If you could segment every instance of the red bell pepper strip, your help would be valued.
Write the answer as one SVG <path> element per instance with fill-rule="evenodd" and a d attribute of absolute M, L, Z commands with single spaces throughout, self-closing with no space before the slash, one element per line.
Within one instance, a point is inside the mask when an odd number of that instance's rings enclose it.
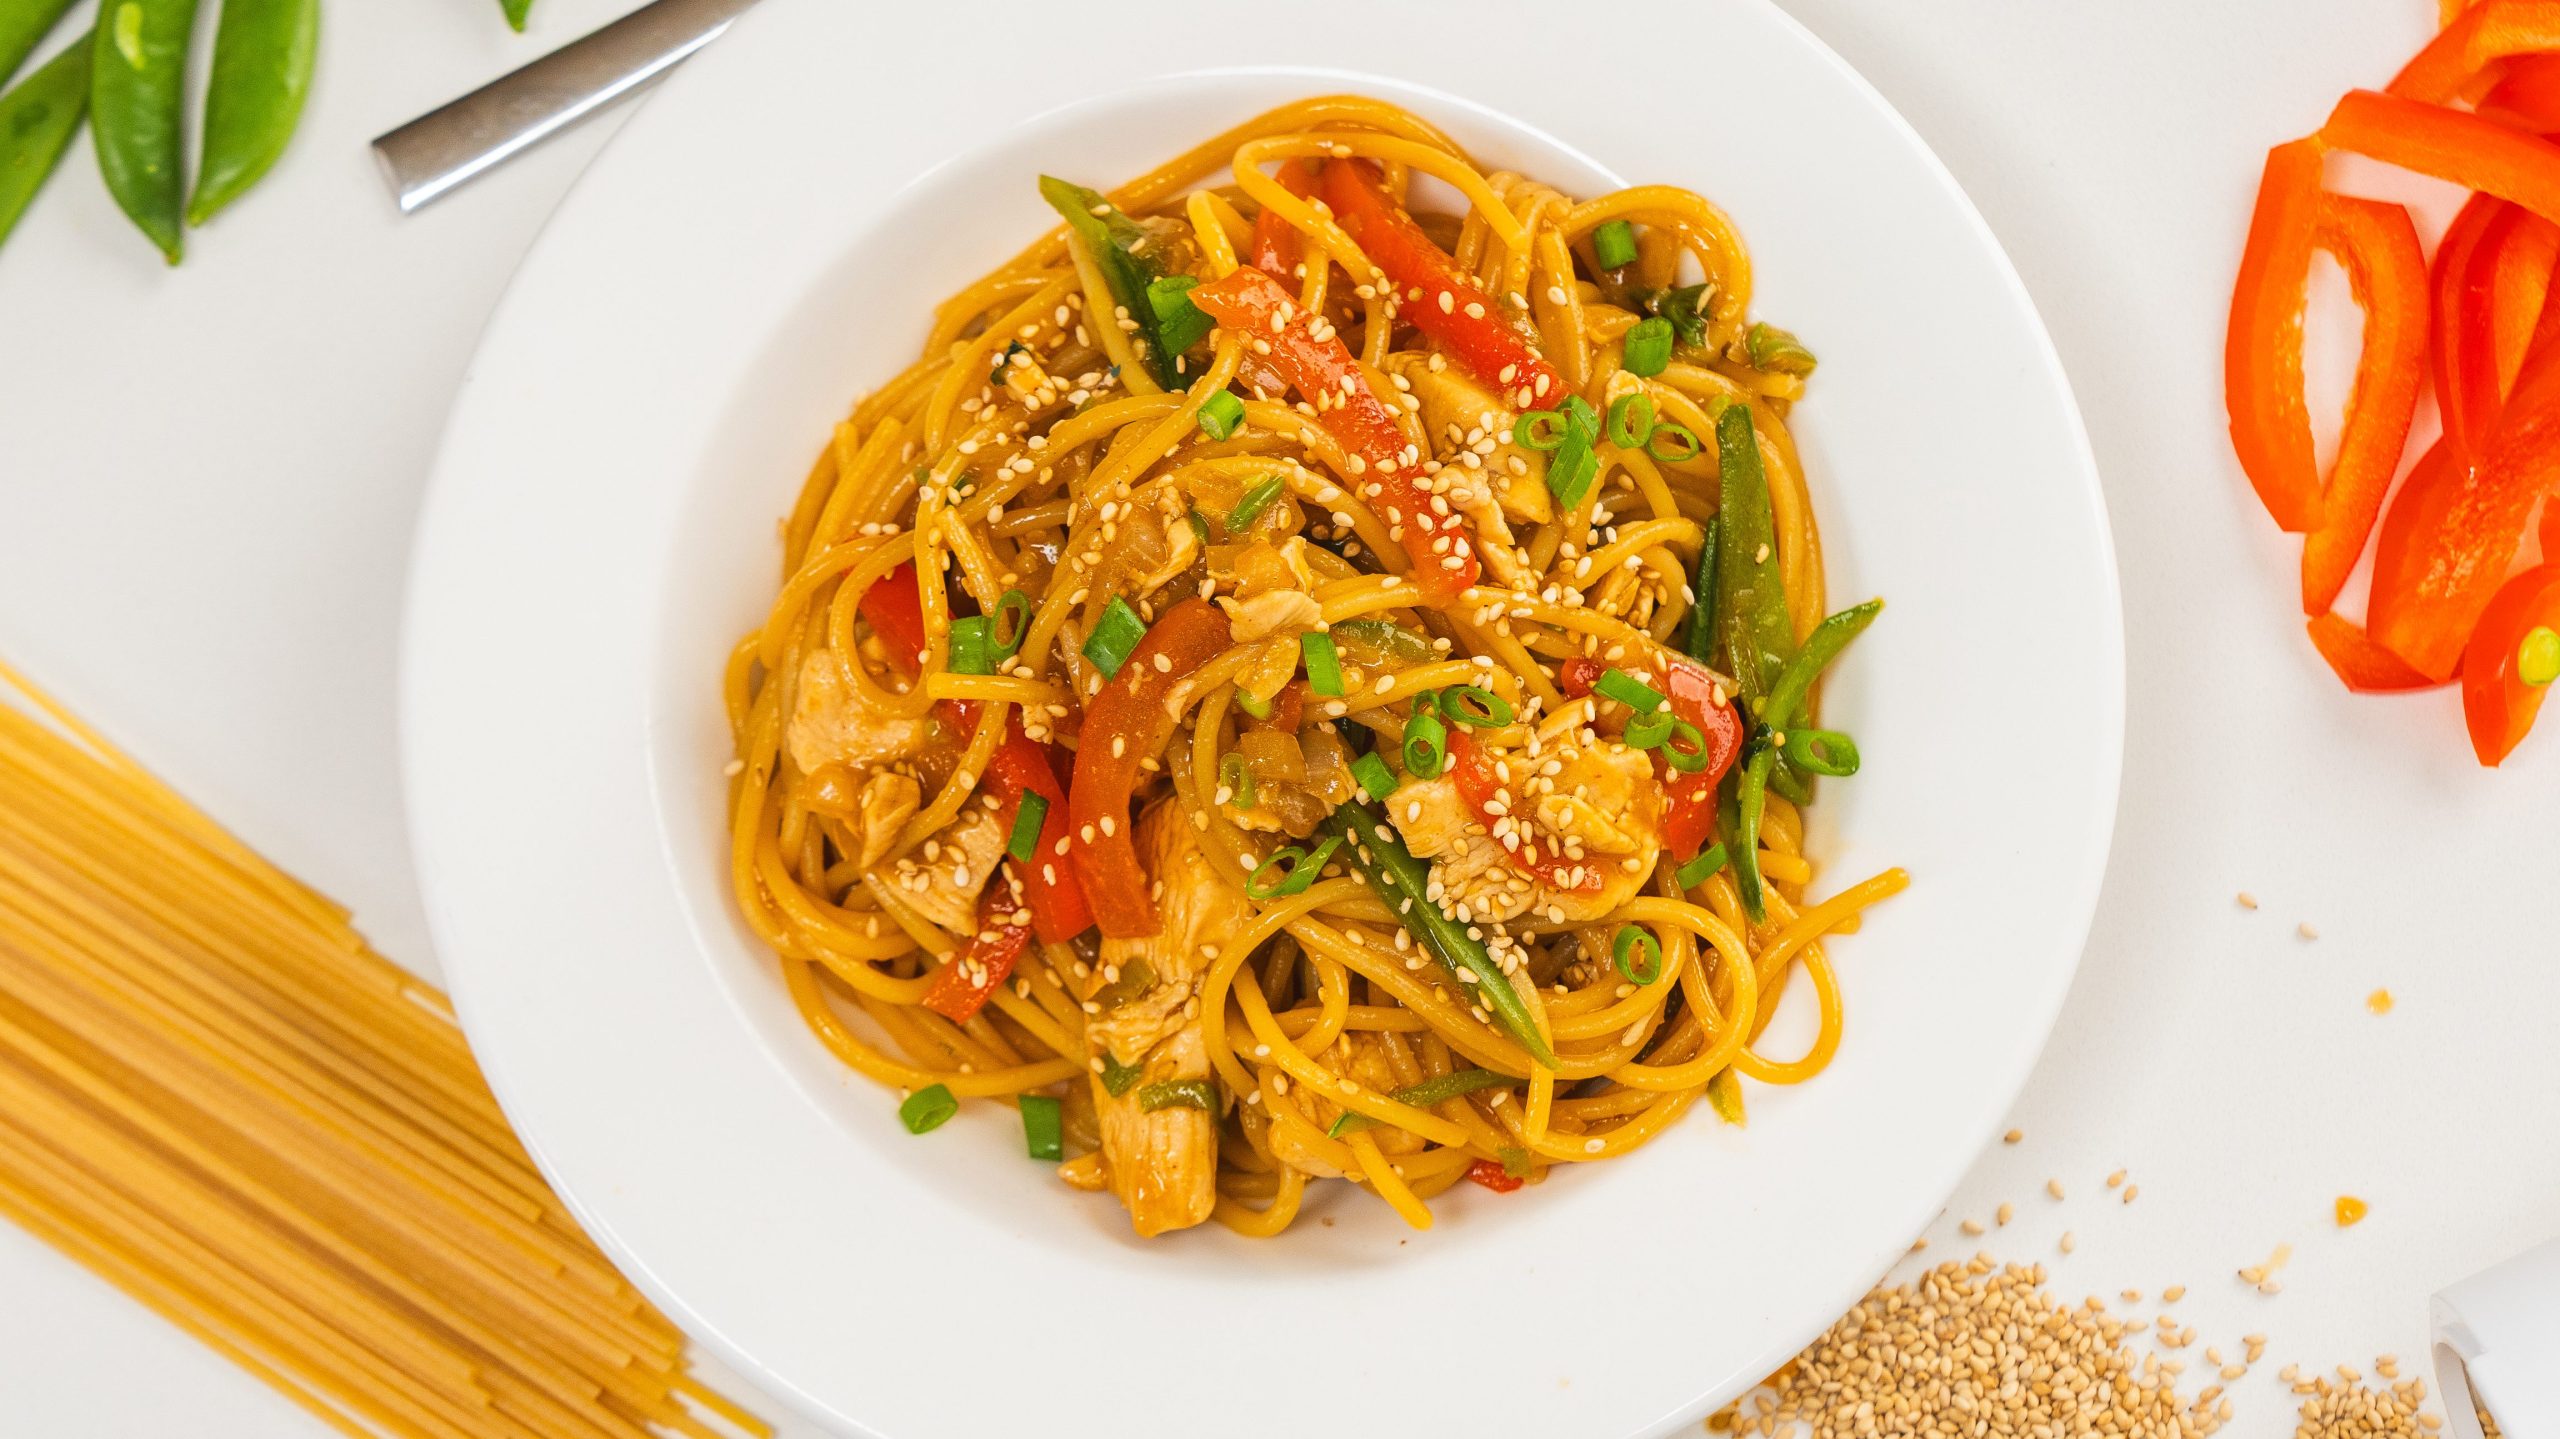
<path fill-rule="evenodd" d="M 1086 705 L 1068 805 L 1072 852 L 1101 933 L 1108 938 L 1144 938 L 1158 933 L 1161 921 L 1133 841 L 1131 804 L 1148 762 L 1161 754 L 1176 724 L 1164 701 L 1173 687 L 1232 644 L 1229 617 L 1213 603 L 1194 597 L 1174 605 L 1156 620 L 1111 680 Z M 1238 272 L 1271 281 L 1259 271 Z"/>
<path fill-rule="evenodd" d="M 1447 735 L 1447 771 L 1464 801 L 1489 828 L 1520 805 L 1519 797 L 1495 771 L 1493 757 L 1462 728 L 1452 728 Z M 1569 858 L 1559 849 L 1540 847 L 1534 837 L 1521 838 L 1528 830 L 1514 814 L 1516 844 L 1505 844 L 1510 862 L 1552 888 L 1565 892 L 1588 893 L 1599 891 L 1604 881 L 1599 860 Z"/>
<path fill-rule="evenodd" d="M 1658 773 L 1663 776 L 1667 795 L 1663 840 L 1669 853 L 1685 859 L 1702 849 L 1715 828 L 1720 781 L 1736 762 L 1744 737 L 1744 726 L 1728 695 L 1718 704 L 1719 681 L 1705 668 L 1675 660 L 1665 673 L 1663 687 L 1674 715 L 1699 728 L 1706 750 L 1706 764 L 1696 772 L 1679 772 L 1657 755 Z M 1589 693 L 1605 669 L 1597 660 L 1576 656 L 1567 658 L 1560 667 L 1560 687 L 1567 696 L 1577 698 Z"/>
<path fill-rule="evenodd" d="M 2336 615 L 2327 612 L 2310 618 L 2307 628 L 2311 642 L 2348 689 L 2361 692 L 2386 692 L 2429 688 L 2438 683 L 2422 675 L 2373 640 L 2362 629 Z"/>
<path fill-rule="evenodd" d="M 1284 282 L 1296 279 L 1304 257 L 1303 238 L 1297 228 L 1268 208 L 1258 216 L 1252 233 L 1250 264 Z M 1273 179 L 1290 194 L 1303 198 L 1314 192 L 1317 180 L 1315 167 L 1303 159 L 1290 158 L 1276 169 Z"/>
<path fill-rule="evenodd" d="M 1011 922 L 1027 901 L 1017 897 L 1018 868 L 1011 860 L 1000 867 L 999 879 L 982 893 L 979 904 L 978 929 L 970 945 L 960 954 L 944 962 L 930 980 L 920 1003 L 956 1023 L 965 1025 L 979 1013 L 995 990 L 1010 978 L 1033 933 L 1029 927 Z"/>
<path fill-rule="evenodd" d="M 2460 454 L 2478 456 L 2521 369 L 2544 313 L 2555 257 L 2560 257 L 2560 229 L 2494 196 L 2473 196 L 2449 226 L 2437 254 L 2434 280 L 2436 324 L 2431 340 L 2432 367 L 2447 434 Z"/>
<path fill-rule="evenodd" d="M 1092 925 L 1092 915 L 1071 859 L 1062 848 L 1068 833 L 1066 790 L 1058 779 L 1059 758 L 1054 747 L 1029 740 L 1015 714 L 989 763 L 984 782 L 999 801 L 998 820 L 1009 827 L 1017 816 L 1023 792 L 1037 793 L 1049 803 L 1035 852 L 1022 877 L 1036 930 L 1045 942 L 1064 942 Z M 905 563 L 874 584 L 857 603 L 860 614 L 909 674 L 921 671 L 926 644 L 914 566 Z M 935 711 L 954 729 L 974 734 L 980 706 L 974 701 L 936 701 Z"/>
<path fill-rule="evenodd" d="M 1565 384 L 1528 337 L 1502 319 L 1499 302 L 1474 283 L 1379 186 L 1377 169 L 1366 161 L 1332 160 L 1324 165 L 1321 178 L 1322 195 L 1338 223 L 1395 285 L 1402 301 L 1397 314 L 1444 347 L 1463 366 L 1524 411 L 1562 403 Z"/>
<path fill-rule="evenodd" d="M 2348 272 L 2356 301 L 2365 314 L 2363 347 L 2338 451 L 2323 498 L 2320 523 L 2306 537 L 2302 566 L 2304 613 L 2318 616 L 2329 610 L 2360 558 L 2399 466 L 2419 397 L 2428 337 L 2428 274 L 2416 230 L 2404 207 L 2374 201 L 2323 195 L 2316 243 L 2333 253 Z"/>
<path fill-rule="evenodd" d="M 2479 101 L 2474 109 L 2480 116 L 2528 133 L 2548 135 L 2560 129 L 2560 55 L 2521 55 L 2510 61 L 2493 87 Z"/>
<path fill-rule="evenodd" d="M 2530 363 L 2511 398 L 2484 458 L 2467 463 L 2440 445 L 2412 474 L 2386 515 L 2377 552 L 2369 628 L 2373 637 L 2427 676 L 2440 680 L 2453 674 L 2468 638 L 2514 561 L 2538 501 L 2560 481 L 2560 347 Z"/>
<path fill-rule="evenodd" d="M 2466 722 L 2477 757 L 2484 766 L 2498 766 L 2531 729 L 2553 680 L 2547 667 L 2538 673 L 2525 671 L 2524 652 L 2537 631 L 2560 630 L 2560 562 L 2547 562 L 2509 579 L 2488 605 L 2465 650 L 2461 669 Z M 2546 667 L 2552 662 L 2547 654 L 2538 654 L 2535 659 Z"/>
<path fill-rule="evenodd" d="M 2560 223 L 2560 148 L 2467 112 L 2359 89 L 2346 94 L 2317 137 L 2326 144 L 2509 200 L 2554 223 Z"/>
<path fill-rule="evenodd" d="M 2322 151 L 2318 141 L 2305 139 L 2274 147 L 2269 153 L 2235 287 L 2226 341 L 2225 374 L 2226 402 L 2235 452 L 2265 507 L 2283 530 L 2306 533 L 2320 523 L 2320 488 L 2305 397 L 2302 364 L 2302 328 L 2309 266 L 2317 229 Z"/>
<path fill-rule="evenodd" d="M 1365 380 L 1357 360 L 1329 326 L 1320 334 L 1278 281 L 1258 269 L 1243 266 L 1190 292 L 1194 303 L 1228 329 L 1251 336 L 1255 355 L 1268 345 L 1268 361 L 1318 409 L 1318 422 L 1350 453 L 1351 484 L 1385 514 L 1412 564 L 1411 579 L 1433 603 L 1443 603 L 1475 584 L 1481 569 L 1466 523 L 1453 509 L 1436 513 L 1422 470 L 1423 456 Z"/>
<path fill-rule="evenodd" d="M 2560 49 L 2560 4 L 2549 0 L 2489 0 L 2471 7 L 2448 25 L 2401 70 L 2388 87 L 2390 94 L 2439 106 L 2478 94 L 2494 77 L 2492 68 L 2514 56 Z"/>
<path fill-rule="evenodd" d="M 1511 1193 L 1521 1188 L 1526 1181 L 1509 1173 L 1499 1161 L 1487 1158 L 1478 1158 L 1469 1165 L 1465 1175 L 1469 1180 L 1496 1193 Z"/>

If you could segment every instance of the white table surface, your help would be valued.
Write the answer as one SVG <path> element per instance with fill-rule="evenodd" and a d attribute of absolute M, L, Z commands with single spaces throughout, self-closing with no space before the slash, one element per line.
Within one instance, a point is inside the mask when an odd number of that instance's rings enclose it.
<path fill-rule="evenodd" d="M 2224 305 L 2263 148 L 2313 127 L 2346 85 L 2380 83 L 2429 30 L 2433 0 L 1930 0 L 1785 0 L 1898 105 L 1967 186 L 2035 293 L 2077 387 L 2102 465 L 2128 600 L 2131 720 L 2115 858 L 2078 988 L 2014 1118 L 2025 1141 L 1984 1156 L 1931 1234 L 1931 1251 L 2047 1260 L 2068 1296 L 2184 1283 L 2198 1346 L 2265 1332 L 2271 1361 L 2234 1387 L 2242 1435 L 2291 1432 L 2274 1368 L 2423 1354 L 2427 1294 L 2560 1229 L 2560 951 L 2550 925 L 2560 735 L 2544 734 L 2495 775 L 2470 761 L 2453 695 L 2350 699 L 2309 651 L 2295 613 L 2295 552 L 2254 506 L 2228 453 L 2218 386 Z M 433 973 L 402 834 L 393 727 L 393 653 L 410 528 L 448 398 L 517 256 L 610 125 L 568 138 L 414 218 L 399 219 L 374 174 L 366 138 L 629 7 L 629 0 L 540 0 L 531 37 L 513 37 L 487 0 L 379 0 L 330 9 L 316 94 L 281 168 L 168 271 L 110 207 L 82 145 L 0 255 L 0 653 L 31 670 L 274 858 L 350 904 L 382 950 Z M 8 1434 L 258 1439 L 320 1432 L 296 1410 L 22 1233 L 0 1225 L 0 1389 Z M 1913 383 L 1944 387 L 1947 424 L 1999 424 L 1968 409 L 1962 379 L 1915 365 Z M 2232 1274 L 2290 1242 L 2282 1295 L 2259 1296 Z M 1956 1230 L 2008 1199 L 2017 1222 L 1976 1242 Z M 2368 1199 L 2372 1217 L 2343 1233 L 2328 1218 L 2342 1192 Z M 2101 1187 L 2122 1166 L 2141 1190 L 2127 1206 Z M 2400 1001 L 2386 1018 L 2364 1007 L 2377 985 Z"/>

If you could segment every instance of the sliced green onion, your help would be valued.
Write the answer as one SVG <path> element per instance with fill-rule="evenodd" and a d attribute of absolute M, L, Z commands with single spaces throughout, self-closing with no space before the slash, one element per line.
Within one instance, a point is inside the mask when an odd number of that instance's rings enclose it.
<path fill-rule="evenodd" d="M 1187 521 L 1198 543 L 1204 548 L 1211 543 L 1211 536 L 1206 517 L 1195 505 L 1187 510 Z"/>
<path fill-rule="evenodd" d="M 1107 678 L 1115 677 L 1145 635 L 1148 628 L 1124 599 L 1114 595 L 1109 601 L 1082 650 L 1084 657 L 1099 668 Z"/>
<path fill-rule="evenodd" d="M 1859 752 L 1853 739 L 1843 732 L 1807 727 L 1788 731 L 1783 748 L 1788 760 L 1800 769 L 1825 777 L 1844 778 L 1856 774 L 1860 764 Z"/>
<path fill-rule="evenodd" d="M 1520 1082 L 1517 1077 L 1485 1069 L 1476 1068 L 1458 1071 L 1394 1091 L 1390 1097 L 1401 1104 L 1426 1109 L 1486 1089 L 1511 1086 Z M 1328 1137 L 1337 1137 L 1375 1127 L 1382 1122 L 1355 1111 L 1346 1111 L 1327 1130 Z"/>
<path fill-rule="evenodd" d="M 1593 231 L 1592 240 L 1595 261 L 1601 270 L 1616 270 L 1634 262 L 1638 252 L 1631 225 L 1623 219 L 1613 219 L 1602 224 Z"/>
<path fill-rule="evenodd" d="M 1651 431 L 1645 446 L 1646 453 L 1660 464 L 1680 464 L 1697 458 L 1703 451 L 1703 445 L 1694 431 L 1675 423 L 1659 424 Z M 1666 448 L 1665 440 L 1674 442 Z"/>
<path fill-rule="evenodd" d="M 1513 442 L 1527 449 L 1542 452 L 1554 451 L 1568 434 L 1564 415 L 1558 410 L 1533 410 L 1524 413 L 1516 420 L 1512 433 Z"/>
<path fill-rule="evenodd" d="M 1655 407 L 1649 397 L 1641 393 L 1631 392 L 1613 401 L 1608 412 L 1606 433 L 1609 443 L 1621 449 L 1632 450 L 1643 447 L 1655 429 Z"/>
<path fill-rule="evenodd" d="M 1402 741 L 1404 768 L 1418 778 L 1431 779 L 1440 773 L 1446 757 L 1446 730 L 1444 722 L 1430 707 L 1430 696 L 1421 696 L 1415 700 L 1412 714 L 1404 726 Z"/>
<path fill-rule="evenodd" d="M 1034 858 L 1040 834 L 1044 827 L 1050 803 L 1043 795 L 1026 790 L 1021 797 L 1016 817 L 1009 836 L 1006 851 L 1009 856 L 1019 862 L 1028 863 Z"/>
<path fill-rule="evenodd" d="M 1198 427 L 1213 440 L 1223 441 L 1231 437 L 1243 418 L 1243 402 L 1232 391 L 1220 390 L 1205 399 L 1195 414 Z"/>
<path fill-rule="evenodd" d="M 1506 699 L 1480 686 L 1467 685 L 1447 688 L 1437 694 L 1437 709 L 1448 723 L 1473 728 L 1500 728 L 1512 723 L 1515 716 L 1514 708 Z"/>
<path fill-rule="evenodd" d="M 1627 331 L 1623 339 L 1622 359 L 1625 370 L 1642 377 L 1660 375 L 1668 365 L 1674 346 L 1675 335 L 1671 322 L 1659 315 L 1642 321 Z"/>
<path fill-rule="evenodd" d="M 1707 1087 L 1707 1098 L 1712 1108 L 1725 1123 L 1739 1127 L 1745 1125 L 1744 1103 L 1738 1075 L 1730 1067 L 1711 1077 Z"/>
<path fill-rule="evenodd" d="M 1645 682 L 1619 668 L 1611 667 L 1605 671 L 1593 685 L 1594 693 L 1629 706 L 1640 714 L 1649 713 L 1663 707 L 1667 702 L 1663 695 Z"/>
<path fill-rule="evenodd" d="M 1138 1098 L 1141 1112 L 1151 1112 L 1170 1107 L 1188 1107 L 1214 1114 L 1219 1110 L 1219 1093 L 1214 1081 L 1206 1079 L 1184 1079 L 1159 1082 L 1147 1085 L 1139 1091 Z"/>
<path fill-rule="evenodd" d="M 1589 443 L 1577 434 L 1569 433 L 1551 457 L 1547 475 L 1547 484 L 1560 509 L 1568 512 L 1579 509 L 1597 476 L 1598 460 Z"/>
<path fill-rule="evenodd" d="M 1578 435 L 1587 444 L 1597 443 L 1601 433 L 1601 419 L 1599 413 L 1579 395 L 1571 395 L 1559 406 L 1569 434 Z"/>
<path fill-rule="evenodd" d="M 947 1086 L 937 1083 L 912 1093 L 899 1107 L 899 1118 L 911 1134 L 921 1135 L 941 1126 L 958 1112 L 958 1102 Z"/>
<path fill-rule="evenodd" d="M 982 615 L 953 620 L 948 635 L 947 668 L 951 673 L 973 675 L 991 675 L 994 665 L 989 620 Z"/>
<path fill-rule="evenodd" d="M 1660 752 L 1674 771 L 1697 774 L 1705 768 L 1708 758 L 1708 747 L 1703 735 L 1697 726 L 1685 720 L 1674 719 L 1669 736 L 1660 747 Z"/>
<path fill-rule="evenodd" d="M 1013 358 L 1017 353 L 1027 353 L 1029 348 L 1021 342 L 1017 340 L 1008 343 L 1004 350 L 996 357 L 989 376 L 989 386 L 1002 385 L 1005 380 L 1005 373 L 1011 366 Z"/>
<path fill-rule="evenodd" d="M 1309 630 L 1300 636 L 1303 662 L 1311 693 L 1326 697 L 1339 697 L 1345 695 L 1344 682 L 1337 649 L 1329 635 Z"/>
<path fill-rule="evenodd" d="M 1622 734 L 1622 742 L 1630 748 L 1645 750 L 1657 749 L 1670 738 L 1676 719 L 1668 710 L 1658 710 L 1653 712 L 1639 715 L 1629 721 Z"/>
<path fill-rule="evenodd" d="M 1168 353 L 1182 355 L 1206 337 L 1214 322 L 1190 300 L 1188 293 L 1200 283 L 1197 277 L 1186 275 L 1166 275 L 1150 281 L 1147 288 L 1147 298 L 1157 322 L 1158 336 Z"/>
<path fill-rule="evenodd" d="M 1141 1065 L 1124 1065 L 1106 1048 L 1101 1058 L 1102 1068 L 1100 1076 L 1107 1094 L 1115 1098 L 1124 1095 L 1135 1083 L 1143 1071 Z"/>
<path fill-rule="evenodd" d="M 1018 588 L 1005 591 L 990 614 L 990 654 L 997 661 L 1008 660 L 1018 653 L 1027 635 L 1032 613 L 1031 604 L 1026 593 Z"/>
<path fill-rule="evenodd" d="M 1255 783 L 1241 753 L 1229 752 L 1220 762 L 1218 773 L 1221 786 L 1230 791 L 1230 802 L 1239 809 L 1253 808 L 1257 802 Z"/>
<path fill-rule="evenodd" d="M 1615 967 L 1622 977 L 1630 983 L 1640 986 L 1650 985 L 1662 976 L 1662 961 L 1659 941 L 1652 933 L 1638 925 L 1621 926 L 1614 937 L 1612 948 Z"/>
<path fill-rule="evenodd" d="M 1675 881 L 1684 892 L 1695 888 L 1704 883 L 1727 864 L 1727 852 L 1721 843 L 1711 846 L 1675 871 Z"/>
<path fill-rule="evenodd" d="M 1528 1179 L 1532 1171 L 1532 1156 L 1527 1149 L 1515 1146 L 1504 1146 L 1496 1152 L 1506 1176 L 1516 1179 Z"/>
<path fill-rule="evenodd" d="M 1235 704 L 1252 718 L 1268 720 L 1273 712 L 1273 701 L 1254 695 L 1251 691 L 1239 688 L 1235 693 Z"/>
<path fill-rule="evenodd" d="M 1338 650 L 1346 644 L 1353 649 L 1355 661 L 1392 661 L 1405 665 L 1418 665 L 1431 662 L 1436 656 L 1430 640 L 1424 634 L 1390 620 L 1364 616 L 1337 621 L 1328 626 L 1327 633 L 1336 639 Z"/>
<path fill-rule="evenodd" d="M 1256 482 L 1245 491 L 1231 511 L 1225 523 L 1231 535 L 1246 530 L 1284 490 L 1283 480 L 1277 476 L 1266 476 Z"/>
<path fill-rule="evenodd" d="M 1061 1105 L 1056 1097 L 1024 1094 L 1017 1100 L 1023 1122 L 1027 1153 L 1032 1159 L 1055 1162 L 1064 1158 Z"/>
<path fill-rule="evenodd" d="M 1339 836 L 1330 836 L 1318 845 L 1312 853 L 1293 845 L 1277 850 L 1247 877 L 1245 888 L 1248 897 L 1258 901 L 1289 897 L 1303 892 L 1313 885 L 1340 844 Z"/>
<path fill-rule="evenodd" d="M 2530 687 L 2541 688 L 2560 680 L 2560 632 L 2548 626 L 2537 626 L 2526 635 L 2518 649 L 2516 674 L 2519 681 Z"/>
<path fill-rule="evenodd" d="M 1393 773 L 1374 752 L 1359 757 L 1350 766 L 1353 777 L 1371 799 L 1382 801 L 1397 788 L 1398 783 Z"/>
<path fill-rule="evenodd" d="M 1761 370 L 1797 376 L 1809 376 L 1818 364 L 1817 358 L 1790 331 L 1765 323 L 1754 323 L 1746 334 L 1747 349 L 1754 367 Z"/>

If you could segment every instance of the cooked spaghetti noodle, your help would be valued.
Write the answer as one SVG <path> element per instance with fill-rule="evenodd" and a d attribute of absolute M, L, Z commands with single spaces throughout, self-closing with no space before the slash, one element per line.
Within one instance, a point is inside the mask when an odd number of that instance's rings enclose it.
<path fill-rule="evenodd" d="M 1695 193 L 1653 185 L 1579 201 L 1524 175 L 1485 172 L 1426 120 L 1376 100 L 1334 96 L 1285 105 L 1106 195 L 1043 178 L 1065 225 L 940 305 L 918 360 L 838 425 L 785 524 L 781 593 L 729 664 L 734 891 L 817 1036 L 851 1067 L 911 1094 L 900 1113 L 920 1133 L 973 1097 L 1019 1106 L 1029 1149 L 1074 1185 L 1117 1193 L 1143 1235 L 1217 1219 L 1247 1235 L 1286 1229 L 1313 1178 L 1347 1177 L 1423 1228 L 1430 1198 L 1465 1177 L 1499 1191 L 1649 1142 L 1701 1098 L 1739 1123 L 1743 1081 L 1795 1084 L 1823 1069 L 1841 1036 L 1840 990 L 1822 943 L 1905 882 L 1895 869 L 1813 902 L 1800 808 L 1815 777 L 1854 772 L 1855 742 L 1815 725 L 1813 684 L 1876 606 L 1825 617 L 1821 545 L 1787 418 L 1814 364 L 1791 334 L 1750 320 L 1751 265 L 1732 223 Z M 1799 971 L 1815 997 L 1816 1037 L 1793 1059 L 1763 1053 L 1760 1036 Z"/>
<path fill-rule="evenodd" d="M 346 1434 L 539 1439 L 770 1431 L 686 1375 L 682 1336 L 614 1273 L 543 1183 L 488 1093 L 441 996 L 370 950 L 339 909 L 264 861 L 3 666 L 0 679 L 48 718 L 0 702 L 0 1211 Z"/>

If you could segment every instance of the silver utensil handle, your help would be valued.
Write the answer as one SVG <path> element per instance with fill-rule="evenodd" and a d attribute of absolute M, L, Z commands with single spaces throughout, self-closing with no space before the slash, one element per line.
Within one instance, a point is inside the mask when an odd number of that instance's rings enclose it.
<path fill-rule="evenodd" d="M 754 0 L 655 0 L 639 9 L 371 142 L 402 211 L 410 212 L 655 80 L 723 32 Z"/>

